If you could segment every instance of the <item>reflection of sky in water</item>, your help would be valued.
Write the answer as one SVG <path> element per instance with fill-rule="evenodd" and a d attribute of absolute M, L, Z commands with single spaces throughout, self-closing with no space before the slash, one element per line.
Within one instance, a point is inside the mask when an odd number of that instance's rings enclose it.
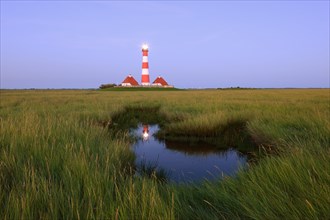
<path fill-rule="evenodd" d="M 189 181 L 198 181 L 206 178 L 211 179 L 225 175 L 233 175 L 241 167 L 245 167 L 247 160 L 247 158 L 234 149 L 228 149 L 224 151 L 220 151 L 209 145 L 200 144 L 202 146 L 193 147 L 183 143 L 169 142 L 160 141 L 155 138 L 154 135 L 160 128 L 156 125 L 148 126 L 148 136 L 146 136 L 146 126 L 141 125 L 136 129 L 132 130 L 132 133 L 140 139 L 133 145 L 133 150 L 136 155 L 136 159 L 135 163 L 137 166 L 142 163 L 150 164 L 157 164 L 159 168 L 161 168 L 170 173 L 169 179 L 176 182 Z"/>

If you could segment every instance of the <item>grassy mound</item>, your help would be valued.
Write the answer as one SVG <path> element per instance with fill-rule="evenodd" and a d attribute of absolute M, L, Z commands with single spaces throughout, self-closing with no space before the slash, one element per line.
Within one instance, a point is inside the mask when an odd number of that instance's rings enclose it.
<path fill-rule="evenodd" d="M 158 87 L 115 87 L 111 88 L 102 89 L 99 91 L 178 91 L 182 89 L 173 88 L 159 87 Z"/>

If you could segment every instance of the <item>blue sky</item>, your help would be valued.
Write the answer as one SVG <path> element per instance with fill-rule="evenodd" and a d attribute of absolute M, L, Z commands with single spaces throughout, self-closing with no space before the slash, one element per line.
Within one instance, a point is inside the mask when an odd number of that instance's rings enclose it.
<path fill-rule="evenodd" d="M 159 75 L 163 76 L 169 83 L 181 88 L 213 88 L 234 86 L 263 88 L 268 87 L 329 87 L 329 1 L 179 1 L 146 2 L 78 1 L 1 1 L 1 88 L 95 88 L 104 83 L 120 83 L 130 73 L 140 82 L 142 60 L 141 45 L 145 42 L 149 44 L 149 63 L 150 77 L 152 81 Z"/>

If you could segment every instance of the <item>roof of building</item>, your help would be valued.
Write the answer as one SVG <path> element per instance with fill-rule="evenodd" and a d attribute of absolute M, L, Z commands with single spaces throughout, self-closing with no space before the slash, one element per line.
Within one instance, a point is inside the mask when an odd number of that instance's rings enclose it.
<path fill-rule="evenodd" d="M 139 85 L 137 81 L 136 81 L 132 75 L 128 75 L 122 83 L 122 84 L 125 83 L 129 83 L 133 86 L 135 86 Z"/>
<path fill-rule="evenodd" d="M 168 83 L 160 76 L 158 76 L 153 83 L 154 84 L 161 84 L 163 86 L 168 86 Z"/>

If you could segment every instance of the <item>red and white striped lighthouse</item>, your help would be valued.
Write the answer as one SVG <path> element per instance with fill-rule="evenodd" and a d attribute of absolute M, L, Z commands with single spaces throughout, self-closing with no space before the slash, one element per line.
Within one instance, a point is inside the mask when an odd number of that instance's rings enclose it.
<path fill-rule="evenodd" d="M 148 57 L 148 45 L 146 44 L 145 43 L 142 47 L 142 52 L 143 56 L 142 61 L 142 72 L 141 85 L 144 86 L 149 86 L 150 84 L 149 74 Z"/>

